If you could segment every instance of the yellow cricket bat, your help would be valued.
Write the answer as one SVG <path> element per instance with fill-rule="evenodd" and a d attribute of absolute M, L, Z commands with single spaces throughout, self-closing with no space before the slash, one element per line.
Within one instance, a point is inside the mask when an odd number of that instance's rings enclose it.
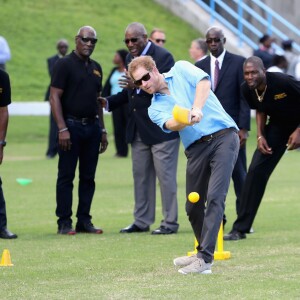
<path fill-rule="evenodd" d="M 175 105 L 172 112 L 174 119 L 178 122 L 183 124 L 190 125 L 191 123 L 191 113 L 190 109 L 184 108 L 185 107 L 181 107 L 176 104 Z"/>

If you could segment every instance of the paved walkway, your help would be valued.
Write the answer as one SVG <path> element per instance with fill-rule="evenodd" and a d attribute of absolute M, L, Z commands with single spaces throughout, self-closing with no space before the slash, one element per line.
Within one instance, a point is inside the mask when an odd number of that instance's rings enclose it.
<path fill-rule="evenodd" d="M 31 102 L 12 102 L 9 106 L 8 105 L 9 115 L 14 116 L 49 116 L 50 112 L 50 107 L 49 102 L 45 101 L 46 102 L 39 101 L 33 102 L 35 101 Z M 108 112 L 104 111 L 105 114 L 111 114 Z"/>
<path fill-rule="evenodd" d="M 12 115 L 22 115 L 45 116 L 49 115 L 50 111 L 50 107 L 49 102 L 41 102 L 36 101 L 38 102 L 13 102 L 8 106 L 9 114 Z"/>

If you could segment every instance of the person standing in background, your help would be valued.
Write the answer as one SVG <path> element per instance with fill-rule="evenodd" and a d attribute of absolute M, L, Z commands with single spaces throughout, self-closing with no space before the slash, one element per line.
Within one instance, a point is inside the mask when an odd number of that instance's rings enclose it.
<path fill-rule="evenodd" d="M 158 177 L 161 195 L 163 219 L 160 224 L 160 227 L 151 232 L 155 235 L 164 235 L 177 233 L 179 227 L 178 220 L 177 183 L 177 169 L 179 148 L 180 142 L 178 133 L 174 132 L 170 134 L 165 133 L 155 124 L 150 119 L 148 113 L 148 109 L 151 104 L 152 95 L 140 89 L 136 84 L 135 86 L 128 73 L 122 82 L 123 91 L 106 98 L 102 98 L 102 102 L 110 112 L 125 103 L 128 103 L 129 111 L 127 131 L 126 135 L 128 143 L 131 143 L 132 162 L 132 167 L 134 182 L 134 222 L 128 226 L 120 230 L 120 233 L 127 233 L 148 232 L 151 224 L 155 222 L 156 202 L 156 179 Z M 131 60 L 135 57 L 149 55 L 156 61 L 157 68 L 163 72 L 167 72 L 174 64 L 174 59 L 170 52 L 148 40 L 147 32 L 143 24 L 135 22 L 128 25 L 125 31 L 125 37 L 124 41 L 129 51 L 126 61 L 126 67 Z"/>
<path fill-rule="evenodd" d="M 195 63 L 206 58 L 207 56 L 208 47 L 206 41 L 206 40 L 200 38 L 192 41 L 191 44 L 189 51 L 190 56 L 191 58 Z"/>
<path fill-rule="evenodd" d="M 264 64 L 264 66 L 266 69 L 272 66 L 273 57 L 275 53 L 274 49 L 272 47 L 272 43 L 276 40 L 267 34 L 264 34 L 259 40 L 259 48 L 253 51 L 253 55 L 261 58 Z"/>
<path fill-rule="evenodd" d="M 287 39 L 289 40 L 282 41 L 282 47 L 284 51 L 284 55 L 288 63 L 287 74 L 292 76 L 296 77 L 296 66 L 300 61 L 300 56 L 293 52 L 293 40 Z M 298 78 L 297 80 L 299 80 Z"/>
<path fill-rule="evenodd" d="M 256 110 L 257 144 L 257 148 L 254 152 L 247 174 L 242 192 L 239 212 L 231 230 L 228 234 L 224 236 L 224 240 L 233 241 L 245 239 L 254 221 L 265 191 L 269 179 L 275 168 L 286 151 L 290 151 L 300 147 L 300 82 L 291 76 L 277 72 L 266 72 L 264 66 L 263 61 L 258 57 L 253 56 L 246 59 L 244 63 L 243 70 L 245 80 L 241 87 L 242 94 L 249 104 L 251 108 Z"/>
<path fill-rule="evenodd" d="M 5 70 L 6 68 L 6 62 L 11 59 L 11 54 L 9 46 L 6 40 L 3 36 L 0 36 L 0 69 Z"/>
<path fill-rule="evenodd" d="M 246 143 L 248 136 L 248 130 L 250 130 L 250 109 L 248 104 L 241 94 L 240 85 L 244 82 L 243 73 L 243 65 L 245 58 L 241 56 L 230 53 L 224 47 L 226 40 L 222 29 L 218 27 L 212 27 L 207 30 L 206 37 L 206 41 L 211 55 L 195 64 L 209 75 L 212 83 L 212 89 L 225 110 L 233 119 L 237 124 L 239 129 L 238 133 L 240 141 L 240 145 L 238 157 L 232 173 L 232 177 L 236 196 L 236 213 L 238 214 L 242 189 L 246 176 L 247 171 L 246 152 Z M 223 224 L 224 226 L 226 222 L 226 217 L 224 213 Z"/>
<path fill-rule="evenodd" d="M 59 157 L 56 190 L 56 214 L 58 218 L 58 234 L 73 235 L 77 232 L 97 234 L 102 234 L 104 230 L 94 227 L 91 221 L 90 211 L 95 189 L 95 175 L 98 162 L 99 154 L 105 152 L 108 144 L 103 117 L 103 109 L 99 105 L 98 101 L 102 88 L 102 68 L 98 63 L 90 58 L 98 41 L 95 29 L 89 26 L 82 26 L 75 37 L 76 49 L 72 53 L 58 60 L 54 68 L 51 82 L 50 95 L 50 101 L 52 112 L 58 128 Z M 79 165 L 78 202 L 76 232 L 72 227 L 73 182 L 77 165 Z"/>
<path fill-rule="evenodd" d="M 164 47 L 164 46 L 166 42 L 166 37 L 165 33 L 162 29 L 156 28 L 154 28 L 150 34 L 150 35 L 149 39 L 154 43 L 159 46 Z"/>
<path fill-rule="evenodd" d="M 55 157 L 58 151 L 57 140 L 57 126 L 53 117 L 51 110 L 50 111 L 50 123 L 49 127 L 48 144 L 48 148 L 46 154 L 47 158 L 51 158 L 50 159 Z M 57 43 L 56 48 L 57 46 L 57 54 L 47 59 L 48 70 L 50 77 L 51 78 L 53 71 L 54 66 L 58 59 L 64 57 L 67 53 L 69 45 L 68 46 L 68 41 L 64 39 L 60 39 Z M 50 86 L 49 84 L 45 97 L 45 101 L 49 101 L 50 91 Z"/>
<path fill-rule="evenodd" d="M 112 111 L 112 115 L 114 132 L 114 139 L 115 143 L 116 151 L 115 157 L 127 157 L 128 153 L 128 144 L 126 141 L 126 129 L 128 118 L 128 104 L 125 104 Z M 116 50 L 115 56 L 114 54 L 113 62 L 116 66 L 112 70 L 105 83 L 102 93 L 102 97 L 107 97 L 116 94 L 122 90 L 119 84 L 119 80 L 125 73 L 125 62 L 128 51 L 124 49 Z"/>
<path fill-rule="evenodd" d="M 279 55 L 275 54 L 273 58 L 272 65 L 267 70 L 267 72 L 275 72 L 286 73 L 288 66 L 288 62 L 285 56 L 283 55 Z"/>
<path fill-rule="evenodd" d="M 0 70 L 0 165 L 2 164 L 4 153 L 4 148 L 6 145 L 6 141 L 5 141 L 8 124 L 9 117 L 8 110 L 7 106 L 11 103 L 11 91 L 10 80 L 8 74 L 1 69 Z M 0 238 L 7 239 L 13 239 L 17 238 L 17 235 L 11 232 L 7 228 L 7 224 L 6 207 L 5 200 L 2 188 L 2 181 L 0 176 Z"/>

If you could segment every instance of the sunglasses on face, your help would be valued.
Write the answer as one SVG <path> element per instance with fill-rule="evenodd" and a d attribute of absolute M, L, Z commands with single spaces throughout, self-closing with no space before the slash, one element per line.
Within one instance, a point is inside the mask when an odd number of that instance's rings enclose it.
<path fill-rule="evenodd" d="M 86 37 L 78 36 L 83 43 L 88 44 L 86 43 L 91 42 L 92 45 L 95 45 L 96 44 L 98 40 L 96 38 L 92 38 Z"/>
<path fill-rule="evenodd" d="M 162 41 L 163 44 L 167 42 L 166 41 L 165 39 L 156 39 L 156 41 L 155 39 L 156 43 L 161 43 Z"/>
<path fill-rule="evenodd" d="M 141 79 L 137 80 L 135 80 L 133 81 L 136 86 L 140 86 L 142 85 L 142 81 L 149 81 L 151 77 L 150 74 L 151 73 L 148 73 L 144 75 Z"/>
<path fill-rule="evenodd" d="M 133 38 L 129 39 L 126 39 L 124 40 L 125 44 L 129 44 L 131 42 L 132 43 L 136 43 L 138 40 L 138 38 Z"/>
<path fill-rule="evenodd" d="M 209 44 L 214 43 L 212 42 L 218 43 L 224 40 L 220 38 L 208 38 L 207 40 L 206 38 L 206 43 Z"/>

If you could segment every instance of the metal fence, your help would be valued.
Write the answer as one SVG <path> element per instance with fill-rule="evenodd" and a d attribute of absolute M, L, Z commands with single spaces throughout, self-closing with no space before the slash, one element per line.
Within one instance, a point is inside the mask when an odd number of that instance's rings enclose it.
<path fill-rule="evenodd" d="M 211 23 L 217 20 L 234 33 L 238 38 L 238 46 L 241 46 L 244 42 L 254 49 L 258 48 L 258 41 L 264 34 L 268 34 L 278 40 L 285 40 L 289 39 L 291 35 L 296 36 L 298 41 L 300 36 L 300 30 L 277 13 L 260 0 L 228 0 L 224 1 L 220 0 L 193 0 L 211 15 Z M 300 53 L 300 45 L 295 40 L 293 44 L 293 49 Z M 275 43 L 273 46 L 278 52 L 282 51 L 281 47 Z"/>

